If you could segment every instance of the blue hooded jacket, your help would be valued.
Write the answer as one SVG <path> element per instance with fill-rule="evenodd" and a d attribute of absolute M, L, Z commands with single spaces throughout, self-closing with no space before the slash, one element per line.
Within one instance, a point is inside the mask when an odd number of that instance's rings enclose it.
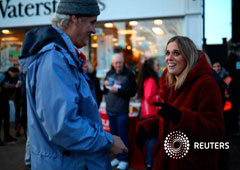
<path fill-rule="evenodd" d="M 79 170 L 81 162 L 85 162 L 89 170 L 108 170 L 112 169 L 110 163 L 108 152 L 113 143 L 112 135 L 103 130 L 101 119 L 99 114 L 94 92 L 94 87 L 82 67 L 83 61 L 78 59 L 74 46 L 68 35 L 58 28 L 50 26 L 45 26 L 30 30 L 25 37 L 22 49 L 22 55 L 18 61 L 26 74 L 27 101 L 28 117 L 28 129 L 31 147 L 31 170 Z"/>

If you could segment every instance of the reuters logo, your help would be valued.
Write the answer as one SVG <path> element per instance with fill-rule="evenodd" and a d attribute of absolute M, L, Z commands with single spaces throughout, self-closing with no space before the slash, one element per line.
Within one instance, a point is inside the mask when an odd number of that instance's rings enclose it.
<path fill-rule="evenodd" d="M 164 148 L 166 152 L 171 158 L 176 159 L 180 159 L 184 157 L 188 152 L 190 145 L 188 138 L 185 134 L 179 131 L 173 131 L 167 136 L 164 142 Z"/>

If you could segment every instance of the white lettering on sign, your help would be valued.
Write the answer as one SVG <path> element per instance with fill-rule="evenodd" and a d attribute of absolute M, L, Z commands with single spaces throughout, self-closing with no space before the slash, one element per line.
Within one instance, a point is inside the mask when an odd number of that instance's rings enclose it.
<path fill-rule="evenodd" d="M 56 0 L 50 1 L 39 2 L 23 4 L 20 0 L 17 4 L 12 4 L 11 5 L 10 0 L 0 0 L 0 13 L 2 18 L 14 18 L 23 17 L 27 16 L 28 17 L 44 15 L 49 15 L 53 14 L 56 10 L 57 5 L 57 1 Z"/>

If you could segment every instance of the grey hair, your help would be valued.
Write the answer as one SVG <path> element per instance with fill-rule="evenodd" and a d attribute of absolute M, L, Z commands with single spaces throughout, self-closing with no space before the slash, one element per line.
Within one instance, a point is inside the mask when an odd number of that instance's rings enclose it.
<path fill-rule="evenodd" d="M 51 19 L 51 23 L 53 26 L 57 26 L 57 27 L 66 29 L 68 26 L 70 22 L 71 18 L 72 15 L 64 14 L 54 13 L 54 14 Z M 83 16 L 80 17 L 79 15 L 76 15 L 77 18 L 81 18 L 82 22 L 83 21 L 87 19 L 87 17 Z"/>
<path fill-rule="evenodd" d="M 54 26 L 56 26 L 60 28 L 67 28 L 71 19 L 71 15 L 63 14 L 61 14 L 55 13 L 51 19 L 51 24 Z"/>

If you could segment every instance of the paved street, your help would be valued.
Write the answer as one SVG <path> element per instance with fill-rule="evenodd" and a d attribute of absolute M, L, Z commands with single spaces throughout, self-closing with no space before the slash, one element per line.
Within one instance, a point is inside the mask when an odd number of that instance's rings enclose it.
<path fill-rule="evenodd" d="M 19 137 L 17 142 L 16 143 L 8 144 L 4 146 L 0 146 L 0 170 L 25 170 L 24 160 L 25 146 L 25 138 L 23 134 L 21 137 Z M 13 135 L 13 124 L 11 129 L 12 133 Z"/>
<path fill-rule="evenodd" d="M 25 144 L 25 138 L 23 135 L 17 139 L 19 140 L 14 144 L 9 144 L 0 147 L 0 170 L 25 170 L 24 162 Z M 229 163 L 228 167 L 224 167 L 224 170 L 240 170 L 240 133 L 232 137 L 233 138 L 229 141 L 230 143 L 229 162 Z M 227 161 L 227 157 L 228 156 L 224 157 L 224 161 Z M 12 133 L 13 135 L 14 133 L 13 128 L 11 129 Z M 227 153 L 224 154 L 227 155 Z"/>
<path fill-rule="evenodd" d="M 24 160 L 25 148 L 25 138 L 22 131 L 22 135 L 18 138 L 18 140 L 16 143 L 8 144 L 4 146 L 0 146 L 0 170 L 25 170 Z M 223 164 L 220 169 L 221 170 L 240 170 L 240 133 L 233 135 L 229 140 L 230 145 L 230 149 L 226 151 L 222 152 L 223 157 L 222 162 L 223 160 Z M 12 107 L 14 105 L 11 105 L 11 114 L 10 118 L 13 122 L 14 119 Z M 11 134 L 15 134 L 14 127 L 13 123 L 12 125 L 11 123 Z M 129 170 L 134 170 L 130 168 Z M 0 133 L 3 134 L 3 133 L 4 132 Z"/>

